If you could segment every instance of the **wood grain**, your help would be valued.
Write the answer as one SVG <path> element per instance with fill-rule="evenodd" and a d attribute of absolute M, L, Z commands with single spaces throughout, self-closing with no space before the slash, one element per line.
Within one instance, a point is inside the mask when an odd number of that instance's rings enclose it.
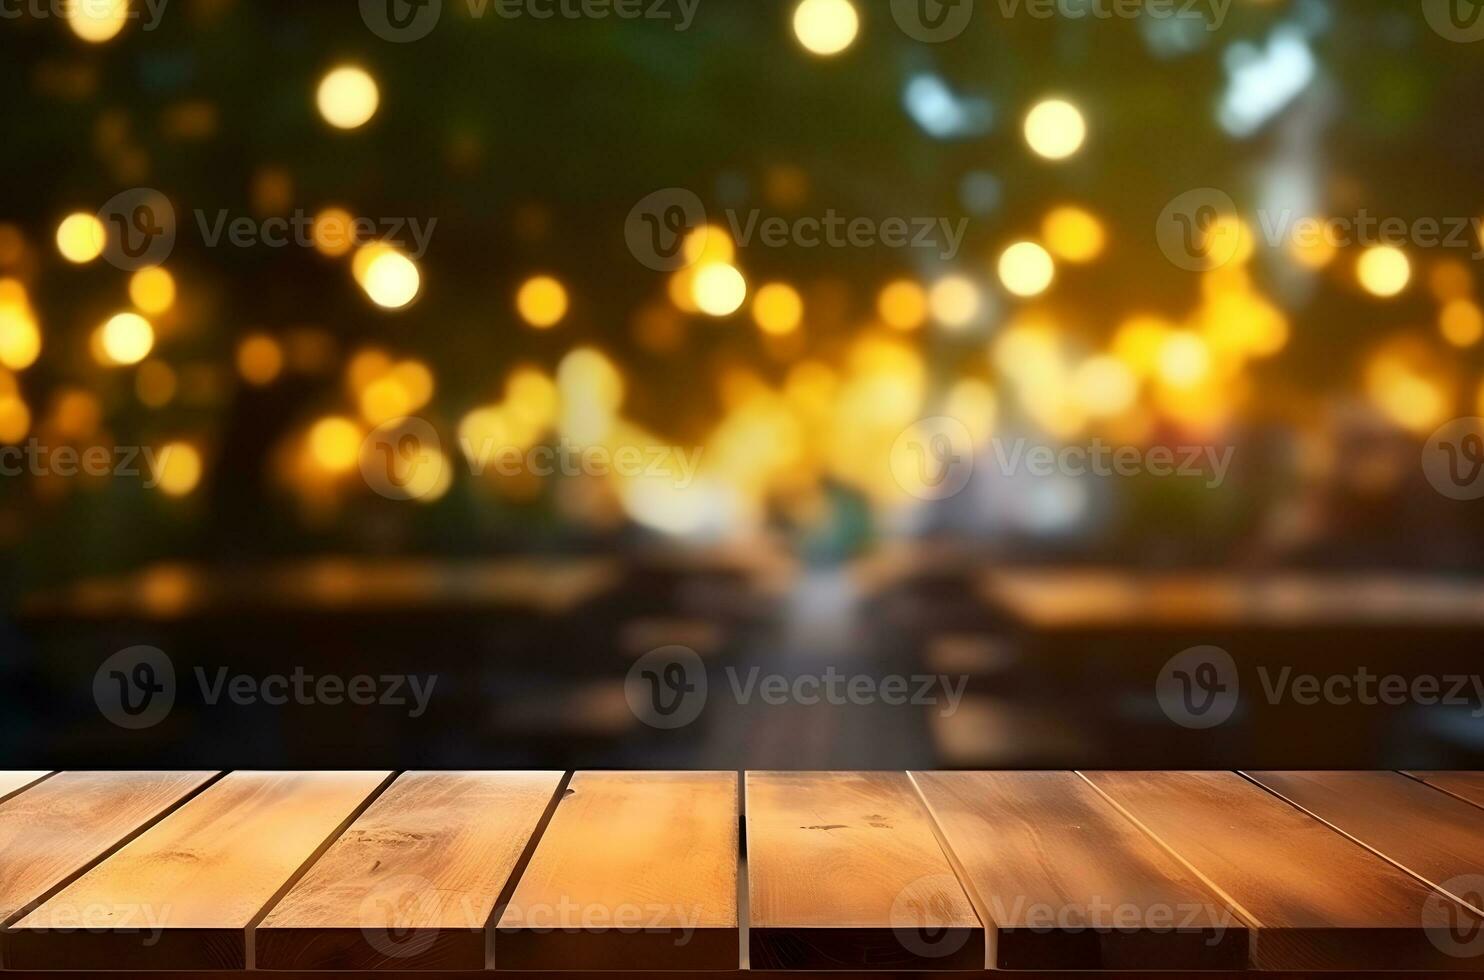
<path fill-rule="evenodd" d="M 947 850 L 989 935 L 989 968 L 1009 970 L 1135 969 L 1182 970 L 1245 969 L 1248 931 L 1221 899 L 1075 774 L 1068 772 L 920 772 L 912 774 L 944 839 Z"/>
<path fill-rule="evenodd" d="M 502 916 L 495 939 L 495 965 L 502 970 L 734 970 L 740 953 L 737 911 L 738 820 L 737 777 L 734 772 L 579 772 L 573 777 Z"/>
<path fill-rule="evenodd" d="M 243 771 L 229 774 L 28 914 L 12 927 L 7 964 L 14 969 L 241 969 L 248 966 L 246 936 L 252 921 L 344 827 L 363 804 L 391 775 L 382 772 L 275 773 Z"/>
<path fill-rule="evenodd" d="M 1484 772 L 1470 771 L 1438 771 L 1434 772 L 1410 771 L 1405 774 L 1478 807 L 1484 808 Z"/>
<path fill-rule="evenodd" d="M 486 933 L 498 899 L 562 781 L 562 772 L 416 772 L 403 774 L 370 806 L 252 932 L 259 970 L 482 970 L 487 966 Z"/>
<path fill-rule="evenodd" d="M 0 927 L 13 921 L 69 879 L 156 819 L 211 779 L 213 772 L 62 772 L 0 805 Z"/>
<path fill-rule="evenodd" d="M 49 771 L 0 771 L 0 802 L 31 785 L 49 774 Z"/>
<path fill-rule="evenodd" d="M 1331 826 L 1484 915 L 1479 890 L 1484 884 L 1484 816 L 1477 807 L 1395 772 L 1252 772 L 1247 775 Z"/>
<path fill-rule="evenodd" d="M 905 772 L 815 773 L 748 772 L 746 778 L 750 966 L 754 969 L 979 969 L 985 965 L 984 931 L 935 835 L 929 816 Z"/>
<path fill-rule="evenodd" d="M 1231 772 L 1172 773 L 1094 772 L 1085 774 L 1090 781 L 1215 888 L 1254 930 L 1252 965 L 1265 970 L 1358 970 L 1465 969 L 1469 964 L 1445 952 L 1442 936 L 1452 927 L 1472 928 L 1477 924 L 1466 910 L 1317 820 Z"/>

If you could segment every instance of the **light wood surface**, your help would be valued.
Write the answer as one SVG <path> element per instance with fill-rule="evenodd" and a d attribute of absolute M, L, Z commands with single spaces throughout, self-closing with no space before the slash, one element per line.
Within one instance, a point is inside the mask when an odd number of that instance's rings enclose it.
<path fill-rule="evenodd" d="M 240 969 L 248 965 L 246 937 L 249 926 L 356 814 L 361 806 L 391 775 L 386 772 L 278 773 L 238 771 L 223 778 L 14 924 L 7 963 L 17 969 Z"/>
<path fill-rule="evenodd" d="M 1473 921 L 1467 911 L 1331 828 L 1232 772 L 1175 773 L 1089 772 L 1086 778 L 1207 881 L 1255 930 L 1252 965 L 1267 970 L 1462 969 L 1467 965 L 1435 943 L 1428 933 Z"/>
<path fill-rule="evenodd" d="M 0 927 L 12 922 L 69 879 L 150 824 L 211 779 L 213 772 L 61 772 L 0 804 Z"/>
<path fill-rule="evenodd" d="M 252 932 L 259 970 L 483 970 L 487 964 L 486 936 L 498 898 L 552 802 L 562 779 L 562 772 L 414 772 L 401 775 L 350 827 Z"/>
<path fill-rule="evenodd" d="M 567 787 L 501 919 L 495 939 L 495 965 L 502 970 L 588 969 L 729 970 L 738 967 L 740 946 L 737 912 L 738 819 L 737 776 L 734 772 L 577 772 Z"/>
<path fill-rule="evenodd" d="M 1253 772 L 1248 775 L 1271 790 L 1427 882 L 1484 915 L 1478 891 L 1484 884 L 1484 815 L 1477 807 L 1395 772 Z"/>
<path fill-rule="evenodd" d="M 26 788 L 49 774 L 49 771 L 0 771 L 0 801 L 4 800 Z"/>
<path fill-rule="evenodd" d="M 750 966 L 754 969 L 982 969 L 985 959 L 984 931 L 937 839 L 928 814 L 905 772 L 816 773 L 748 772 L 746 778 Z"/>
<path fill-rule="evenodd" d="M 1433 772 L 1409 771 L 1405 774 L 1414 779 L 1419 780 L 1444 792 L 1484 809 L 1484 772 L 1470 771 L 1437 771 Z"/>
<path fill-rule="evenodd" d="M 989 968 L 1010 970 L 1131 969 L 1240 970 L 1246 968 L 1247 929 L 1221 899 L 1082 780 L 1071 772 L 919 772 L 911 774 L 943 836 L 948 853 L 989 934 Z"/>

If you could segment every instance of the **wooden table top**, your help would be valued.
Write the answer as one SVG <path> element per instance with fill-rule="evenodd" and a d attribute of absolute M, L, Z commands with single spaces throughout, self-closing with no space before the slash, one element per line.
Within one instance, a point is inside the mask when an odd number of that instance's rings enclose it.
<path fill-rule="evenodd" d="M 108 772 L 0 773 L 0 970 L 7 971 L 475 971 L 841 971 L 1210 971 L 1411 970 L 1484 971 L 1484 802 L 1469 798 L 1484 782 L 1477 773 L 1084 772 Z"/>

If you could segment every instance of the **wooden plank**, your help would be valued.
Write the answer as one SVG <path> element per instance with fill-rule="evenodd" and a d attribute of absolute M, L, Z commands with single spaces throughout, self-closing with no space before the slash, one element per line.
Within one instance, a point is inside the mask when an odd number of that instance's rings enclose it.
<path fill-rule="evenodd" d="M 1008 970 L 1242 970 L 1247 963 L 1247 928 L 1215 894 L 1073 772 L 920 772 L 911 774 L 944 838 L 945 847 L 988 933 L 988 968 Z"/>
<path fill-rule="evenodd" d="M 36 905 L 44 897 L 204 785 L 216 774 L 211 772 L 63 772 L 0 804 L 0 925 L 9 924 Z"/>
<path fill-rule="evenodd" d="M 1434 772 L 1408 771 L 1406 775 L 1479 807 L 1484 808 L 1484 772 L 1470 771 L 1438 771 Z"/>
<path fill-rule="evenodd" d="M 483 970 L 487 964 L 486 938 L 496 902 L 561 784 L 562 772 L 410 772 L 401 776 L 357 820 L 252 932 L 258 970 Z"/>
<path fill-rule="evenodd" d="M 1173 773 L 1097 772 L 1085 774 L 1091 783 L 1204 878 L 1255 931 L 1252 964 L 1266 970 L 1357 970 L 1468 969 L 1470 964 L 1445 951 L 1447 930 L 1460 923 L 1477 930 L 1479 924 L 1465 909 L 1315 819 L 1232 772 Z"/>
<path fill-rule="evenodd" d="M 1477 807 L 1395 772 L 1251 772 L 1250 777 L 1326 823 L 1483 915 L 1478 891 L 1484 884 L 1484 816 Z"/>
<path fill-rule="evenodd" d="M 819 773 L 749 772 L 746 777 L 750 965 L 754 969 L 785 970 L 826 969 L 980 969 L 985 963 L 984 931 L 935 835 L 930 818 L 907 775 L 901 772 Z"/>
<path fill-rule="evenodd" d="M 38 907 L 12 927 L 7 964 L 12 969 L 241 969 L 248 966 L 246 932 L 256 917 L 339 832 L 391 774 L 384 772 L 284 773 L 234 772 L 223 778 Z"/>
<path fill-rule="evenodd" d="M 49 771 L 0 771 L 0 802 L 49 775 Z"/>
<path fill-rule="evenodd" d="M 502 970 L 734 970 L 738 967 L 740 947 L 737 912 L 738 818 L 737 777 L 734 772 L 579 772 L 573 777 L 500 920 L 494 951 L 495 966 Z"/>

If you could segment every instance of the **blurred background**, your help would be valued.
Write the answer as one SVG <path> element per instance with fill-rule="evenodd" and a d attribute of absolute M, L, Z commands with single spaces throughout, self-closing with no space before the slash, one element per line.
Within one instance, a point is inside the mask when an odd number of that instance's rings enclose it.
<path fill-rule="evenodd" d="M 1360 0 L 622 1 L 8 0 L 0 26 L 4 162 L 0 218 L 0 737 L 14 766 L 765 767 L 1474 767 L 1484 748 L 1484 695 L 1470 679 L 1452 698 L 1416 696 L 1416 678 L 1476 678 L 1484 602 L 1484 458 L 1479 280 L 1484 26 L 1473 4 Z M 1304 703 L 1273 685 L 1359 673 L 1407 678 L 1398 703 Z M 370 679 L 378 704 L 356 705 L 326 689 L 275 705 L 266 678 Z M 1170 678 L 1236 694 L 1221 725 L 1182 712 Z M 420 711 L 395 700 L 406 675 L 437 679 Z M 1182 669 L 1171 657 L 1217 646 L 1217 675 Z M 810 699 L 833 676 L 847 693 Z"/>

